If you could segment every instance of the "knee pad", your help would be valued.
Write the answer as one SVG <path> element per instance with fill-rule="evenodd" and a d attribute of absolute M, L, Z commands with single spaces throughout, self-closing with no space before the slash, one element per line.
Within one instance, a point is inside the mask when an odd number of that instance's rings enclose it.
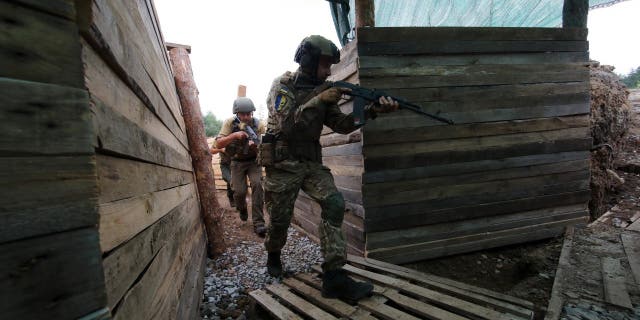
<path fill-rule="evenodd" d="M 325 220 L 335 227 L 341 227 L 343 221 L 345 205 L 343 197 L 341 193 L 334 193 L 328 197 L 323 200 L 319 202 L 322 209 L 322 219 Z"/>

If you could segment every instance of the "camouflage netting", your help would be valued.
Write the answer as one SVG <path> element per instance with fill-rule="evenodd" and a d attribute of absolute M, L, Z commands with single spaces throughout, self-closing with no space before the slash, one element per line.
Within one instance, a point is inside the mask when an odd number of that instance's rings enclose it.
<path fill-rule="evenodd" d="M 624 148 L 624 137 L 629 127 L 630 121 L 630 106 L 628 102 L 629 91 L 613 71 L 614 67 L 600 64 L 593 60 L 590 67 L 590 75 L 591 111 L 590 120 L 591 134 L 593 138 L 593 148 L 591 154 L 591 189 L 592 197 L 589 207 L 592 219 L 599 217 L 607 210 L 606 195 L 623 181 L 613 172 L 615 155 Z"/>

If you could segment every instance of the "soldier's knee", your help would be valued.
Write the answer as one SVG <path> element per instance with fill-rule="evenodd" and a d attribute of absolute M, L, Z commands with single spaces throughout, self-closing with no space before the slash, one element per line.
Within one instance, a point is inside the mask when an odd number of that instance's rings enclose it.
<path fill-rule="evenodd" d="M 330 223 L 335 226 L 340 227 L 342 224 L 344 213 L 345 205 L 343 197 L 341 193 L 334 193 L 320 202 L 322 210 L 322 218 Z"/>

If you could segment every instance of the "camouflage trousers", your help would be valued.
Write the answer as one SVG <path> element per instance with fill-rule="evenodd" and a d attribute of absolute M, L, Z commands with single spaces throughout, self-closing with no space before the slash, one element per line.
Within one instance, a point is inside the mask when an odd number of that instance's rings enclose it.
<path fill-rule="evenodd" d="M 229 200 L 230 204 L 230 206 L 235 206 L 235 201 L 233 197 L 233 192 L 231 186 L 231 174 L 230 163 L 224 163 L 220 162 L 220 168 L 223 180 L 226 182 L 227 188 L 227 196 Z"/>
<path fill-rule="evenodd" d="M 251 203 L 252 201 L 252 211 L 251 209 L 252 220 L 254 227 L 264 226 L 263 207 L 263 191 L 261 183 L 262 171 L 262 167 L 257 164 L 256 161 L 231 161 L 231 177 L 232 181 L 231 185 L 233 190 L 233 197 L 235 201 L 236 209 L 239 211 L 247 210 L 246 196 L 248 191 L 247 178 L 248 176 L 251 187 L 252 193 Z"/>
<path fill-rule="evenodd" d="M 294 205 L 300 189 L 320 204 L 322 209 L 319 230 L 321 249 L 324 260 L 321 268 L 325 271 L 340 269 L 346 262 L 346 243 L 344 234 L 341 228 L 344 216 L 345 206 L 343 196 L 337 189 L 329 169 L 317 162 L 284 160 L 266 168 L 266 176 L 263 181 L 263 186 L 265 193 L 265 203 L 270 219 L 265 245 L 267 252 L 273 252 L 280 251 L 286 243 L 287 237 L 287 231 L 292 218 Z"/>

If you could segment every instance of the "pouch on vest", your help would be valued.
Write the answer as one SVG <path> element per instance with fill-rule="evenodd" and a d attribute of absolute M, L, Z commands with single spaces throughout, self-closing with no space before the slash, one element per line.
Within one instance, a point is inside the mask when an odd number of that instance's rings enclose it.
<path fill-rule="evenodd" d="M 258 147 L 257 163 L 262 166 L 269 166 L 273 165 L 274 161 L 275 145 L 275 140 L 273 135 L 266 133 L 262 139 L 262 143 Z"/>

